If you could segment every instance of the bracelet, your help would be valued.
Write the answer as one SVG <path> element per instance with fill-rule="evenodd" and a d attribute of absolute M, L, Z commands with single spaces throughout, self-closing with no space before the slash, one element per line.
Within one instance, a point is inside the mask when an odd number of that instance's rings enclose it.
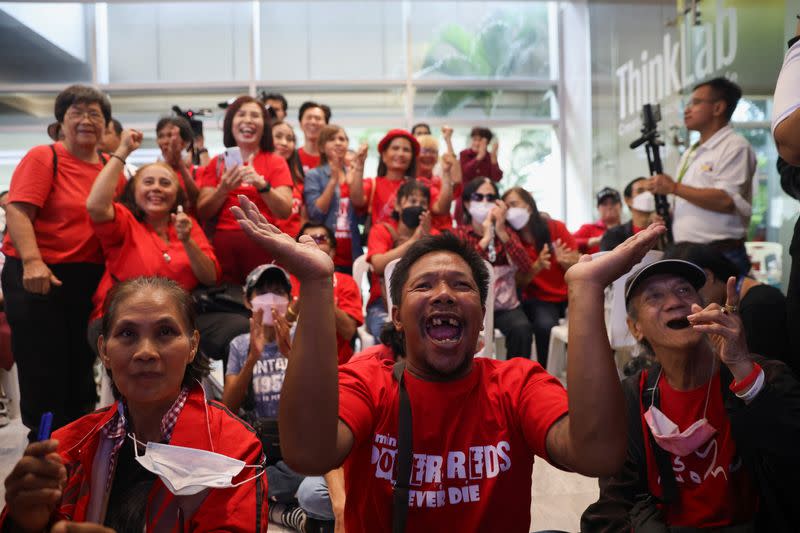
<path fill-rule="evenodd" d="M 731 383 L 729 387 L 731 391 L 738 395 L 740 393 L 748 389 L 756 380 L 759 375 L 762 371 L 762 367 L 757 363 L 753 363 L 753 368 L 750 374 L 742 380 L 738 382 L 734 381 Z"/>
<path fill-rule="evenodd" d="M 760 369 L 753 384 L 750 389 L 743 393 L 736 393 L 737 397 L 747 403 L 750 403 L 761 391 L 765 383 L 765 376 L 764 371 Z"/>
<path fill-rule="evenodd" d="M 113 153 L 109 155 L 111 156 L 109 157 L 115 158 L 121 161 L 124 166 L 126 164 L 126 160 L 119 156 L 114 153 Z"/>
<path fill-rule="evenodd" d="M 266 181 L 265 184 L 265 186 L 259 189 L 256 189 L 258 193 L 263 194 L 268 192 L 271 190 L 271 186 L 270 182 Z"/>

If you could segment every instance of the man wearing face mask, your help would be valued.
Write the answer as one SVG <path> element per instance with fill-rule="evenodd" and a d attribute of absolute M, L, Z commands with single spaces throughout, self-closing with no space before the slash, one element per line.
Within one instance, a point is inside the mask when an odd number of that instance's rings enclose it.
<path fill-rule="evenodd" d="M 649 226 L 653 222 L 658 221 L 655 214 L 655 199 L 653 195 L 647 188 L 648 180 L 643 177 L 638 177 L 627 184 L 623 193 L 625 202 L 631 213 L 631 220 L 608 230 L 603 236 L 600 242 L 600 251 L 610 251 L 628 238 Z"/>
<path fill-rule="evenodd" d="M 426 236 L 439 233 L 431 225 L 431 215 L 428 209 L 430 202 L 430 189 L 418 180 L 408 180 L 397 191 L 394 210 L 390 219 L 372 227 L 369 235 L 367 249 L 367 260 L 372 266 L 370 297 L 368 302 L 366 322 L 368 332 L 376 338 L 379 338 L 384 323 L 389 320 L 385 295 L 383 294 L 384 280 L 383 274 L 386 267 L 391 261 L 402 257 L 412 244 Z"/>
<path fill-rule="evenodd" d="M 702 268 L 683 260 L 668 259 L 652 263 L 635 271 L 624 285 L 629 328 L 634 337 L 654 354 L 657 364 L 623 381 L 628 413 L 628 451 L 624 467 L 613 477 L 600 479 L 600 499 L 586 510 L 582 518 L 582 531 L 603 532 L 685 532 L 708 531 L 736 533 L 796 531 L 797 520 L 795 483 L 800 469 L 800 454 L 795 447 L 800 430 L 800 385 L 785 364 L 750 354 L 738 312 L 739 300 L 734 276 L 727 279 L 725 306 L 713 303 L 703 308 L 698 291 L 707 280 Z M 588 324 L 570 324 L 580 329 L 578 335 L 605 336 L 603 323 L 594 333 Z M 602 286 L 592 297 L 603 300 Z"/>

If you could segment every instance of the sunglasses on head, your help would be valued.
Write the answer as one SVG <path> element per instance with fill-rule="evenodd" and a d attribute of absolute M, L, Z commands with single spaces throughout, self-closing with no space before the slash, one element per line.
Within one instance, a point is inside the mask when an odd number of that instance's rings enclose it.
<path fill-rule="evenodd" d="M 483 202 L 483 201 L 492 202 L 498 200 L 499 196 L 493 193 L 482 194 L 477 192 L 470 195 L 470 201 Z"/>

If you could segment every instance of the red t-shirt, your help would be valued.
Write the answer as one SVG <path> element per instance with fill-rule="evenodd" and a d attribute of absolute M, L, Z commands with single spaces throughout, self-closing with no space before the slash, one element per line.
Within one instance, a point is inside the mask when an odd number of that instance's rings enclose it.
<path fill-rule="evenodd" d="M 430 188 L 431 196 L 430 203 L 432 207 L 438 200 L 441 193 L 441 177 L 434 176 L 430 179 L 418 177 L 417 179 L 423 182 Z M 445 214 L 432 214 L 432 226 L 440 231 L 445 231 L 453 228 L 453 217 L 449 211 Z M 453 186 L 453 199 L 460 198 L 463 190 L 463 183 L 458 183 Z"/>
<path fill-rule="evenodd" d="M 256 204 L 260 211 L 270 222 L 274 223 L 278 219 L 271 211 L 253 185 L 243 182 L 241 185 L 229 193 L 222 207 L 218 213 L 218 219 L 216 225 L 216 230 L 239 231 L 240 227 L 230 211 L 231 206 L 239 206 L 238 195 L 244 195 Z M 293 187 L 293 181 L 287 163 L 283 158 L 272 153 L 259 151 L 253 161 L 253 165 L 257 172 L 267 180 L 273 188 L 282 186 Z M 217 155 L 206 166 L 198 170 L 196 181 L 199 188 L 217 188 L 224 169 L 224 165 Z"/>
<path fill-rule="evenodd" d="M 169 243 L 160 238 L 149 224 L 137 221 L 127 207 L 119 203 L 114 203 L 115 218 L 111 221 L 91 224 L 95 233 L 99 239 L 106 259 L 106 269 L 93 298 L 94 309 L 90 319 L 99 318 L 102 314 L 102 305 L 107 293 L 115 283 L 141 276 L 159 276 L 174 280 L 187 291 L 194 289 L 199 283 L 191 267 L 190 261 L 183 244 L 178 238 L 174 225 L 170 224 L 168 229 Z M 221 271 L 213 249 L 198 222 L 192 218 L 191 236 L 205 255 L 213 260 L 219 280 Z"/>
<path fill-rule="evenodd" d="M 475 357 L 472 371 L 464 378 L 450 382 L 424 381 L 404 372 L 413 415 L 413 457 L 407 531 L 447 531 L 530 532 L 531 482 L 534 454 L 548 460 L 545 443 L 547 433 L 554 423 L 567 413 L 567 398 L 565 389 L 536 362 L 520 359 L 504 361 Z M 344 465 L 348 496 L 345 509 L 345 525 L 349 533 L 391 531 L 393 482 L 396 475 L 398 400 L 398 384 L 392 376 L 392 362 L 366 357 L 339 367 L 339 417 L 354 433 L 354 445 Z"/>
<path fill-rule="evenodd" d="M 384 177 L 377 177 L 364 180 L 364 195 L 369 203 L 371 198 L 371 219 L 373 226 L 390 219 L 395 206 L 395 200 L 397 191 L 406 180 L 390 180 Z M 375 186 L 375 193 L 371 192 Z"/>
<path fill-rule="evenodd" d="M 540 271 L 522 291 L 523 300 L 532 299 L 548 302 L 567 302 L 567 286 L 564 280 L 564 271 L 557 261 L 555 255 L 551 253 L 550 267 Z M 574 250 L 578 247 L 573 236 L 562 222 L 548 218 L 547 221 L 552 243 L 559 239 L 570 249 Z M 533 262 L 538 259 L 540 246 L 523 242 L 526 251 Z"/>
<path fill-rule="evenodd" d="M 22 202 L 35 205 L 38 209 L 33 225 L 37 244 L 43 261 L 50 264 L 83 262 L 101 264 L 103 257 L 99 242 L 92 229 L 86 206 L 86 201 L 95 180 L 104 165 L 102 160 L 95 164 L 85 162 L 73 156 L 60 141 L 54 144 L 57 156 L 57 175 L 54 180 L 53 153 L 49 145 L 34 146 L 23 158 L 13 173 L 8 198 L 9 203 Z M 3 239 L 3 253 L 19 259 L 19 254 L 11 241 L 8 231 Z M 126 179 L 121 172 L 116 193 L 120 194 L 125 187 Z"/>
<path fill-rule="evenodd" d="M 298 153 L 304 172 L 306 173 L 310 170 L 320 165 L 321 157 L 320 155 L 309 155 L 302 147 L 298 149 Z"/>
<path fill-rule="evenodd" d="M 334 305 L 355 320 L 358 326 L 362 325 L 364 320 L 361 293 L 359 288 L 352 276 L 338 272 L 334 272 Z M 353 356 L 353 350 L 349 339 L 345 339 L 337 333 L 337 351 L 339 364 L 345 363 Z M 299 279 L 290 274 L 292 285 L 292 297 L 299 297 L 300 287 Z"/>
<path fill-rule="evenodd" d="M 398 223 L 394 218 L 389 219 L 373 226 L 370 230 L 367 246 L 367 255 L 366 259 L 370 264 L 373 256 L 385 253 L 395 248 L 395 243 L 391 233 L 387 228 L 386 224 L 390 225 L 397 233 Z M 383 275 L 379 276 L 373 269 L 370 274 L 370 294 L 368 304 L 369 305 L 382 296 L 382 286 L 384 282 Z"/>
<path fill-rule="evenodd" d="M 287 219 L 276 219 L 273 224 L 283 232 L 295 238 L 298 236 L 303 223 L 302 215 L 303 201 L 303 190 L 304 184 L 302 182 L 293 184 L 292 189 L 292 208 L 291 213 Z"/>
<path fill-rule="evenodd" d="M 678 501 L 662 509 L 668 525 L 702 528 L 715 528 L 746 523 L 754 518 L 758 505 L 758 493 L 749 472 L 736 452 L 736 445 L 731 433 L 730 421 L 725 410 L 720 392 L 720 377 L 718 371 L 712 380 L 706 418 L 717 431 L 713 437 L 693 453 L 683 457 L 670 455 L 678 488 Z M 708 384 L 691 391 L 678 391 L 672 388 L 662 374 L 658 384 L 661 411 L 683 431 L 702 418 L 708 389 Z M 649 490 L 655 495 L 661 495 L 658 470 L 649 442 L 646 448 Z M 643 430 L 647 424 L 642 416 Z"/>
<path fill-rule="evenodd" d="M 368 347 L 357 353 L 351 357 L 350 362 L 358 361 L 362 359 L 373 358 L 382 361 L 389 361 L 394 363 L 395 357 L 393 350 L 389 347 L 379 342 L 379 344 Z"/>
<path fill-rule="evenodd" d="M 597 245 L 589 247 L 588 243 L 589 239 L 602 236 L 608 228 L 600 220 L 592 223 L 582 225 L 573 235 L 576 241 L 579 251 L 586 254 L 593 254 L 600 251 L 599 242 Z"/>

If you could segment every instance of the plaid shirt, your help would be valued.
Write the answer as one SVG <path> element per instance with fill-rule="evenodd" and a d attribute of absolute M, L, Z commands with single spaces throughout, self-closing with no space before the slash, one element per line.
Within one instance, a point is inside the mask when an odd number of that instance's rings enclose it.
<path fill-rule="evenodd" d="M 109 469 L 106 487 L 106 491 L 110 490 L 113 480 L 119 450 L 124 443 L 128 430 L 128 423 L 126 418 L 123 413 L 126 409 L 124 403 L 121 399 L 119 403 L 120 408 L 114 416 L 101 430 L 105 437 L 114 440 L 114 445 L 109 460 Z M 174 403 L 162 418 L 160 427 L 161 433 L 161 443 L 168 443 L 171 439 L 172 434 L 179 415 L 185 405 L 188 395 L 188 388 L 183 387 Z"/>
<path fill-rule="evenodd" d="M 524 247 L 516 232 L 508 228 L 509 239 L 505 244 L 496 236 L 494 242 L 496 254 L 496 259 L 493 264 L 499 266 L 511 264 L 515 265 L 520 272 L 526 273 L 531 271 L 533 267 L 533 262 Z M 488 260 L 488 252 L 479 245 L 482 236 L 477 233 L 471 226 L 461 225 L 452 230 L 453 234 L 477 251 L 484 259 Z"/>

